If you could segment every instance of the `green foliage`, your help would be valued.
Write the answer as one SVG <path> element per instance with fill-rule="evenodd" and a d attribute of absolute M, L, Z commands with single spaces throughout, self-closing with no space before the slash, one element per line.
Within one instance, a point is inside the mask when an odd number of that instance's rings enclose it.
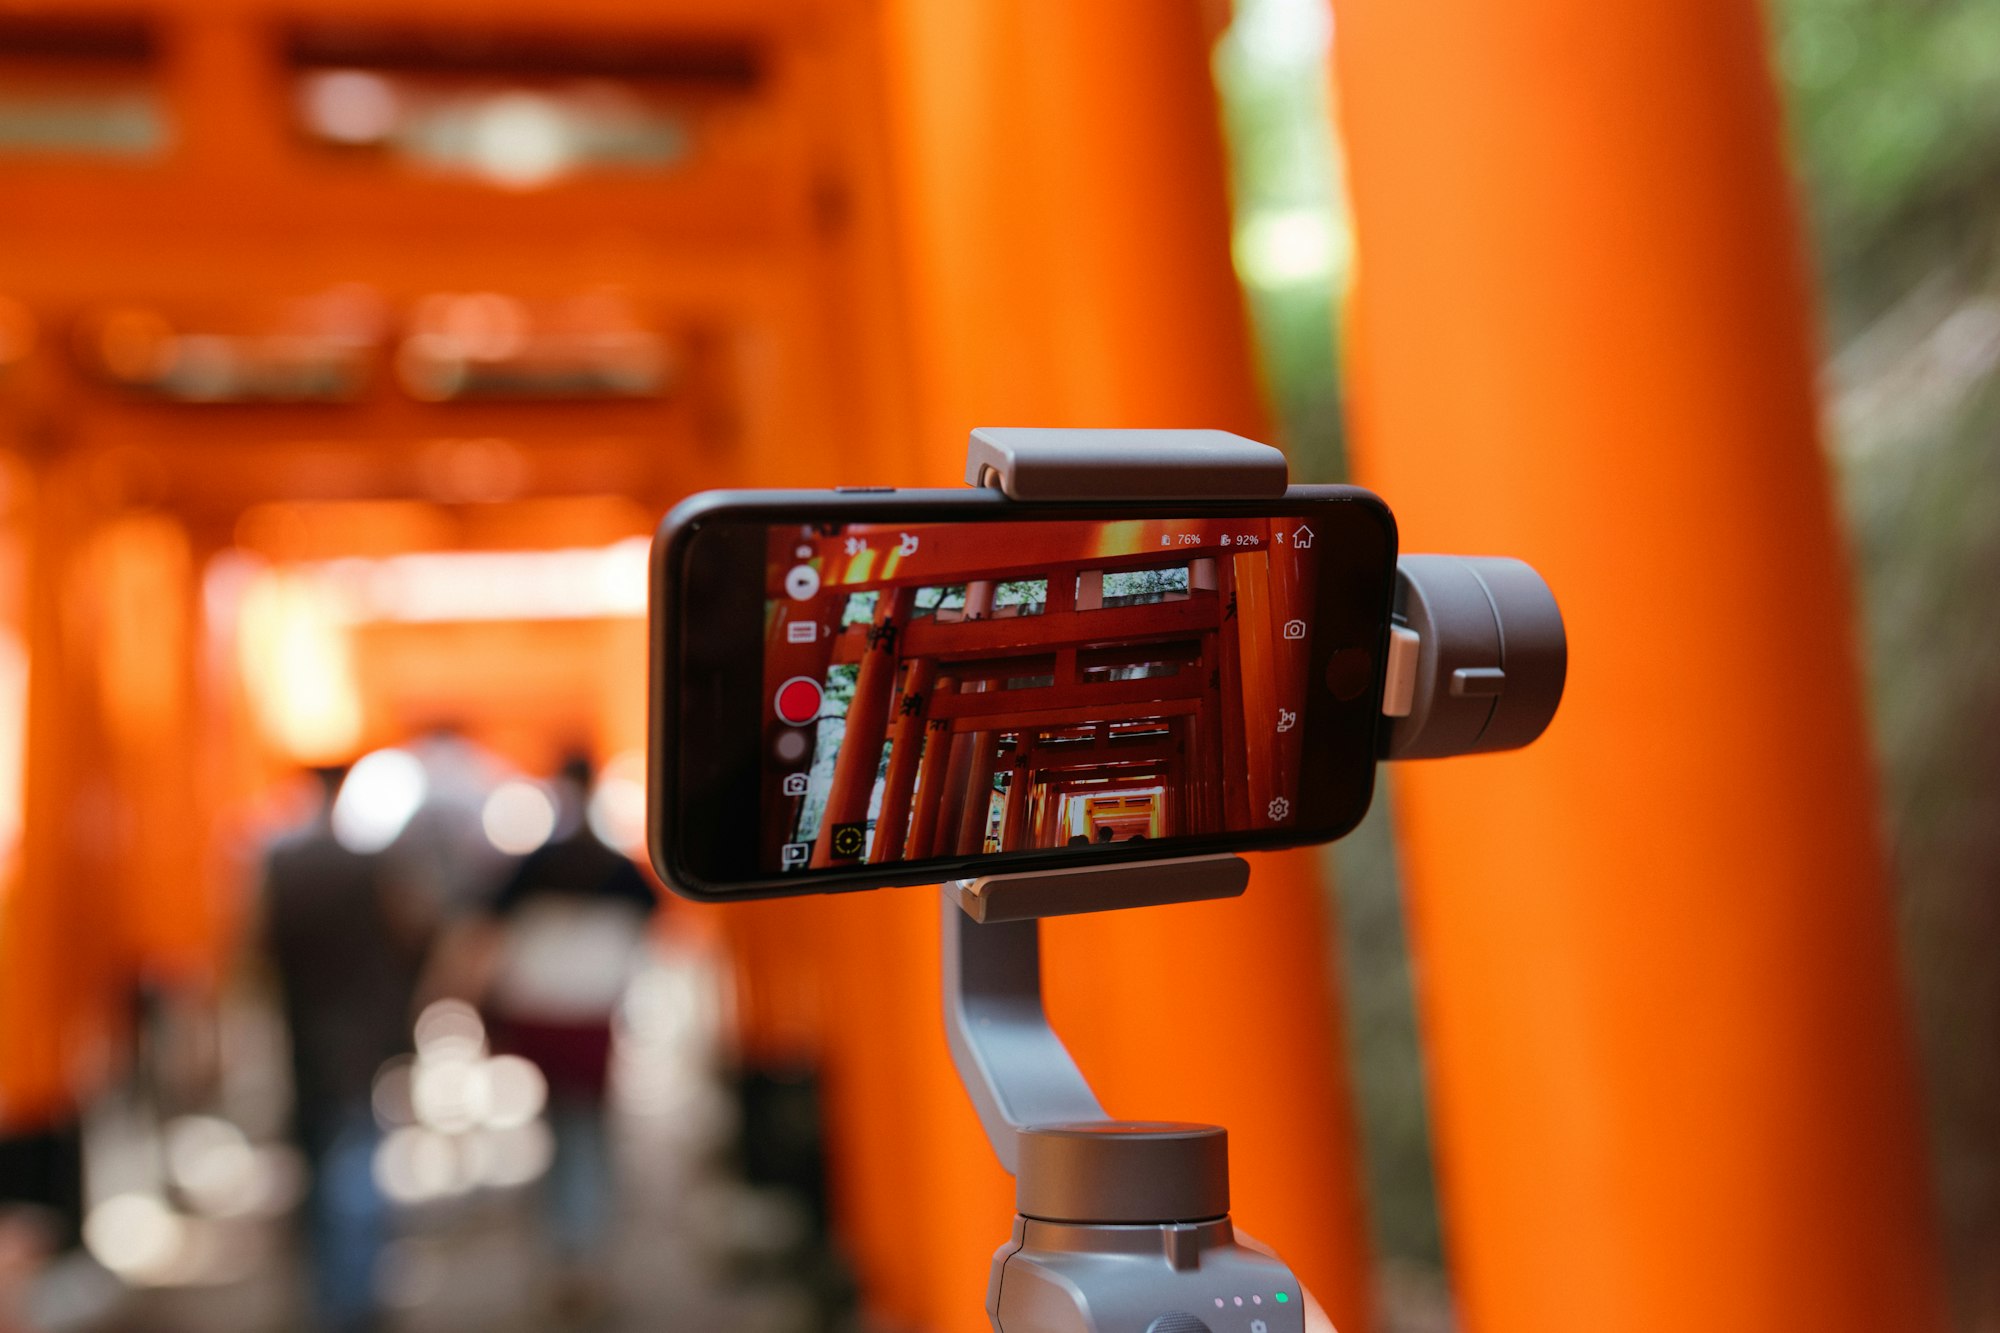
<path fill-rule="evenodd" d="M 1231 161 L 1236 266 L 1244 287 L 1266 392 L 1272 401 L 1278 440 L 1290 457 L 1294 481 L 1333 482 L 1345 475 L 1345 450 L 1334 310 L 1346 287 L 1351 266 L 1351 244 L 1326 77 L 1330 20 L 1318 0 L 1237 0 L 1235 22 L 1218 47 L 1214 61 Z"/>
<path fill-rule="evenodd" d="M 828 667 L 825 678 L 821 719 L 837 717 L 844 718 L 854 695 L 858 681 L 859 667 L 854 664 L 836 664 Z"/>
<path fill-rule="evenodd" d="M 2000 199 L 2000 0 L 1781 0 L 1773 17 L 1777 50 L 1837 328 L 1852 335 L 1931 263 L 1991 260 L 1991 244 L 1971 237 Z"/>
<path fill-rule="evenodd" d="M 995 607 L 1036 605 L 1046 603 L 1048 586 L 1048 579 L 1033 579 L 1029 580 L 1008 580 L 999 582 L 996 586 L 993 601 Z"/>
<path fill-rule="evenodd" d="M 1107 601 L 1114 598 L 1132 600 L 1156 598 L 1168 593 L 1189 591 L 1189 574 L 1186 565 L 1169 567 L 1105 573 L 1103 577 L 1103 594 Z"/>
<path fill-rule="evenodd" d="M 842 627 L 858 624 L 873 624 L 879 594 L 873 590 L 851 593 L 845 602 L 840 623 Z"/>
<path fill-rule="evenodd" d="M 1772 17 L 1823 278 L 1831 346 L 1829 424 L 1859 555 L 1878 743 L 1883 759 L 1906 963 L 1923 1057 L 1940 1202 L 1961 1326 L 1985 1328 L 2000 1320 L 2000 974 L 2000 823 L 2000 616 L 1994 612 L 2000 581 L 2000 169 L 2000 0 L 1781 0 Z"/>
<path fill-rule="evenodd" d="M 919 615 L 944 610 L 960 610 L 965 606 L 966 591 L 965 584 L 918 588 L 913 600 L 915 613 Z"/>

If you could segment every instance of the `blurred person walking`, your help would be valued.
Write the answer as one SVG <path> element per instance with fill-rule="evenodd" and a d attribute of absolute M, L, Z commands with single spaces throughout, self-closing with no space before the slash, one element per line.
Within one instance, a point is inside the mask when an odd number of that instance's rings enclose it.
<path fill-rule="evenodd" d="M 375 1274 L 390 1231 L 390 1206 L 376 1184 L 373 1167 L 379 1135 L 372 1108 L 373 1081 L 383 1064 L 411 1048 L 410 1013 L 427 937 L 427 914 L 398 890 L 380 855 L 351 850 L 336 836 L 332 816 L 346 770 L 318 769 L 318 804 L 305 823 L 276 837 L 266 850 L 262 874 L 263 944 L 276 976 L 291 1047 L 295 1135 L 313 1170 L 306 1217 L 316 1315 L 326 1333 L 361 1333 L 381 1326 Z"/>
<path fill-rule="evenodd" d="M 45 1220 L 26 1209 L 12 1208 L 0 1203 L 0 1333 L 29 1333 L 31 1326 L 25 1311 L 31 1286 L 53 1249 L 49 1227 Z"/>
<path fill-rule="evenodd" d="M 83 1134 L 80 1118 L 73 1113 L 42 1128 L 0 1137 L 0 1243 L 0 1252 L 17 1261 L 32 1248 L 27 1242 L 31 1237 L 52 1254 L 81 1244 L 85 1197 Z"/>
<path fill-rule="evenodd" d="M 495 897 L 487 918 L 440 956 L 456 957 L 459 975 L 443 987 L 482 1000 L 496 1049 L 528 1059 L 541 1069 L 549 1085 L 548 1117 L 555 1137 L 555 1155 L 546 1182 L 546 1217 L 561 1267 L 558 1312 L 574 1320 L 594 1315 L 605 1305 L 603 1254 L 614 1198 L 606 1106 L 616 1015 L 648 945 L 649 921 L 659 904 L 651 885 L 630 859 L 599 840 L 587 815 L 594 774 L 588 757 L 571 755 L 553 783 L 557 822 L 550 839 L 524 857 Z"/>
<path fill-rule="evenodd" d="M 440 918 L 449 920 L 482 910 L 512 868 L 512 859 L 493 845 L 484 828 L 483 815 L 487 800 L 508 774 L 503 764 L 467 735 L 457 722 L 445 721 L 432 726 L 422 737 L 404 747 L 421 765 L 424 775 L 424 797 L 386 851 L 398 881 Z"/>

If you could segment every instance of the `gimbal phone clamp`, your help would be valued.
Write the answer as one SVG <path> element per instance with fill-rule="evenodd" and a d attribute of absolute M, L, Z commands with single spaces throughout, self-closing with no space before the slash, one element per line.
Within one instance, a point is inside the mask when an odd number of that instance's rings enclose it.
<path fill-rule="evenodd" d="M 1231 1225 L 1226 1130 L 1216 1126 L 1111 1119 L 1049 1024 L 1042 1002 L 1038 921 L 1043 917 L 1235 897 L 1247 888 L 1250 867 L 1235 855 L 1215 855 L 989 877 L 943 885 L 943 997 L 948 1046 L 990 1142 L 1018 1187 L 1014 1231 L 992 1262 L 986 1305 L 996 1333 L 1304 1333 L 1302 1287 L 1281 1260 L 1239 1243 Z M 1549 589 L 1530 567 L 1509 559 L 1407 555 L 1400 560 L 1383 710 L 1393 718 L 1383 757 L 1428 757 L 1515 748 L 1541 734 L 1560 699 L 1567 660 L 1561 618 Z M 1219 431 L 982 429 L 971 435 L 965 480 L 1023 501 L 1281 499 L 1289 489 L 1286 460 L 1275 448 Z"/>

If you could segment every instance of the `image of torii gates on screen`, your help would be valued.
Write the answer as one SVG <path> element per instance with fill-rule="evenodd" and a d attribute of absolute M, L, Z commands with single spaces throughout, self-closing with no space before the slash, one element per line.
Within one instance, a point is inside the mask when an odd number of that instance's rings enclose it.
<path fill-rule="evenodd" d="M 765 866 L 784 871 L 1287 827 L 1296 816 L 1302 701 L 1319 556 L 1310 519 L 1231 518 L 773 526 L 767 548 L 764 674 L 772 734 L 762 795 Z"/>

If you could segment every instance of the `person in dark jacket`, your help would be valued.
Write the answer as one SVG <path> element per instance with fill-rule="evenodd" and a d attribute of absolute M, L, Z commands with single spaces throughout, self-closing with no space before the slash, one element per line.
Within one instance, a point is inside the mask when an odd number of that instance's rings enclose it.
<path fill-rule="evenodd" d="M 328 1333 L 357 1333 L 378 1327 L 381 1315 L 374 1288 L 376 1267 L 388 1237 L 389 1206 L 376 1184 L 372 1165 L 379 1135 L 370 1104 L 374 1079 L 384 1063 L 410 1049 L 410 1011 L 422 958 L 422 933 L 409 911 L 398 903 L 379 854 L 349 850 L 335 835 L 330 817 L 345 771 L 321 769 L 317 810 L 304 824 L 277 837 L 266 850 L 262 873 L 263 946 L 275 972 L 291 1048 L 295 1136 L 313 1171 L 306 1212 L 315 1309 Z"/>

